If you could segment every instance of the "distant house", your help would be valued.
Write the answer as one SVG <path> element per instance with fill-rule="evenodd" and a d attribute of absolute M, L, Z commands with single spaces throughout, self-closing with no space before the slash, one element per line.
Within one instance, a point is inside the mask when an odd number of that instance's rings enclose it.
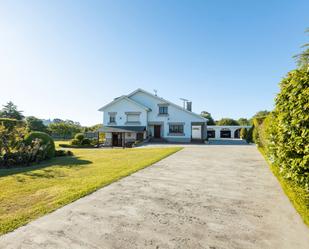
<path fill-rule="evenodd" d="M 203 142 L 207 137 L 207 120 L 199 115 L 191 111 L 191 102 L 188 102 L 186 108 L 181 107 L 167 100 L 157 96 L 142 89 L 137 89 L 133 93 L 116 98 L 111 102 L 99 109 L 103 114 L 103 126 L 102 131 L 105 132 L 106 139 L 106 143 L 113 146 L 123 146 L 125 143 L 148 139 L 161 141 L 162 140 L 170 142 L 190 142 L 194 140 Z"/>

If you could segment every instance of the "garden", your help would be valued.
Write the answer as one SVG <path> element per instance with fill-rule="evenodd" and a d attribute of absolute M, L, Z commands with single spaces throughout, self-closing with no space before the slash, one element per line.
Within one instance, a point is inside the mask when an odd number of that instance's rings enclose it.
<path fill-rule="evenodd" d="M 11 231 L 27 223 L 32 220 L 82 197 L 104 186 L 120 179 L 152 164 L 178 151 L 181 148 L 128 149 L 122 150 L 85 148 L 92 147 L 96 140 L 90 140 L 83 135 L 81 127 L 77 124 L 66 122 L 55 123 L 52 128 L 44 126 L 41 121 L 33 117 L 25 119 L 13 103 L 8 103 L 0 112 L 0 184 L 1 188 L 0 195 L 0 234 Z M 52 136 L 57 128 L 58 135 L 65 135 L 65 138 L 73 138 L 72 140 L 58 141 L 54 142 Z M 59 150 L 59 144 L 66 144 L 73 149 Z M 64 133 L 59 127 L 66 127 Z"/>

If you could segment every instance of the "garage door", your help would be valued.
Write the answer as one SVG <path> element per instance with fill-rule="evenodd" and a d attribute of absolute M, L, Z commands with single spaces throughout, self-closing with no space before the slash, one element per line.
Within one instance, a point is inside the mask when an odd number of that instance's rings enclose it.
<path fill-rule="evenodd" d="M 231 131 L 226 129 L 222 129 L 220 132 L 220 137 L 223 138 L 231 138 Z"/>
<path fill-rule="evenodd" d="M 202 139 L 202 127 L 200 126 L 192 126 L 192 139 Z"/>
<path fill-rule="evenodd" d="M 208 130 L 207 133 L 207 137 L 210 138 L 215 138 L 215 130 Z"/>

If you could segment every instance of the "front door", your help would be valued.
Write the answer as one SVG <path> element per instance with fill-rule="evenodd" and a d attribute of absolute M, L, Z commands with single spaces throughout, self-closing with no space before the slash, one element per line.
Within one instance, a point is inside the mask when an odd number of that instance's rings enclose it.
<path fill-rule="evenodd" d="M 112 133 L 112 146 L 120 146 L 121 145 L 121 141 L 118 140 L 120 140 L 119 137 L 120 135 L 117 133 Z"/>
<path fill-rule="evenodd" d="M 154 125 L 154 137 L 157 138 L 161 138 L 161 126 L 159 125 Z"/>
<path fill-rule="evenodd" d="M 192 139 L 202 139 L 202 127 L 199 125 L 194 125 L 196 126 L 192 126 Z"/>

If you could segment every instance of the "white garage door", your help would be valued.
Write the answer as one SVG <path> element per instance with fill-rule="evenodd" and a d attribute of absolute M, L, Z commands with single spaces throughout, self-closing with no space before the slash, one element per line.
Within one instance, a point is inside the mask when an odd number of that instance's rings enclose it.
<path fill-rule="evenodd" d="M 202 127 L 200 126 L 192 126 L 192 139 L 202 139 Z"/>

